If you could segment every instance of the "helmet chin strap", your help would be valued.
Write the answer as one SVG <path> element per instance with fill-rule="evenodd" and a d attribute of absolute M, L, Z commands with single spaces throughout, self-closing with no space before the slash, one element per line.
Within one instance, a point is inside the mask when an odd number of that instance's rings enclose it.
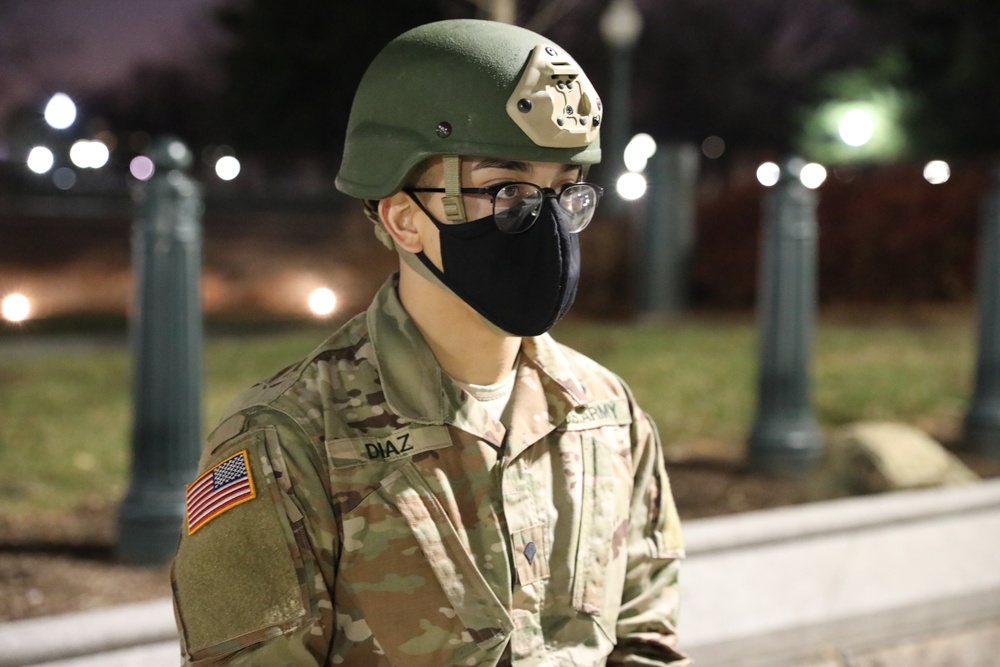
<path fill-rule="evenodd" d="M 445 194 L 442 200 L 446 217 L 451 222 L 463 222 L 467 220 L 461 188 L 461 161 L 459 155 L 442 155 Z"/>
<path fill-rule="evenodd" d="M 420 276 L 429 282 L 453 294 L 452 290 L 447 286 L 433 273 L 428 268 L 415 254 L 397 246 L 397 251 L 401 260 L 411 269 Z"/>
<path fill-rule="evenodd" d="M 443 200 L 444 209 L 448 220 L 454 223 L 467 222 L 463 196 L 461 192 L 461 160 L 459 155 L 442 155 L 445 194 Z M 375 225 L 375 234 L 379 241 L 391 250 L 399 250 L 401 258 L 408 254 L 403 250 L 398 248 L 381 220 L 376 206 L 365 200 L 364 205 L 364 215 Z M 421 269 L 426 269 L 417 261 Z"/>
<path fill-rule="evenodd" d="M 463 197 L 461 190 L 461 160 L 459 155 L 442 155 L 443 174 L 445 191 L 443 198 L 444 209 L 449 222 L 458 223 L 467 221 Z M 402 261 L 424 279 L 441 288 L 453 294 L 452 290 L 447 286 L 413 253 L 397 246 L 396 249 Z"/>

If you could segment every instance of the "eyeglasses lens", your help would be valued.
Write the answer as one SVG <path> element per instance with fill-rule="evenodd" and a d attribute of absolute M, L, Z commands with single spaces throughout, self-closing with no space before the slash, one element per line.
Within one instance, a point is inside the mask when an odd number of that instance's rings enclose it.
<path fill-rule="evenodd" d="M 597 193 L 590 184 L 581 183 L 579 184 L 571 184 L 562 191 L 558 200 L 561 207 L 570 214 L 568 221 L 569 231 L 574 232 L 582 231 L 588 225 L 592 218 L 597 205 Z"/>
<path fill-rule="evenodd" d="M 518 233 L 530 228 L 542 206 L 546 195 L 537 186 L 527 183 L 511 183 L 497 192 L 494 202 L 494 218 L 500 230 L 506 233 Z M 575 233 L 583 230 L 592 219 L 598 198 L 597 193 L 592 185 L 585 183 L 574 183 L 564 188 L 557 197 L 558 204 L 569 215 L 564 219 L 569 232 Z"/>
<path fill-rule="evenodd" d="M 530 184 L 522 183 L 513 183 L 499 190 L 495 198 L 494 205 L 494 217 L 499 228 L 505 233 L 515 233 L 523 231 L 530 227 L 544 200 L 544 195 L 538 188 Z"/>

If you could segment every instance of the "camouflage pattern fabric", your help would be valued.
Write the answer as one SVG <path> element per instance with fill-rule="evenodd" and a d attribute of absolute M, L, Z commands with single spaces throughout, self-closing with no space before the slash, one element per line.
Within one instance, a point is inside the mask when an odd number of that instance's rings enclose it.
<path fill-rule="evenodd" d="M 410 666 L 483 665 L 688 665 L 675 646 L 678 565 L 684 549 L 658 435 L 621 380 L 589 359 L 556 343 L 547 335 L 523 340 L 508 426 L 499 422 L 442 371 L 396 296 L 395 277 L 384 286 L 367 312 L 357 316 L 303 361 L 252 388 L 236 401 L 208 440 L 199 469 L 205 471 L 246 450 L 257 496 L 222 512 L 181 539 L 171 572 L 185 664 Z"/>

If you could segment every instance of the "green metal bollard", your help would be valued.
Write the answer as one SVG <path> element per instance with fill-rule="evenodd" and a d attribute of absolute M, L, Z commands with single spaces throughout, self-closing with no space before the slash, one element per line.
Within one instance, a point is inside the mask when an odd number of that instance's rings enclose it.
<path fill-rule="evenodd" d="M 797 165 L 792 162 L 783 167 L 780 180 L 765 201 L 758 303 L 758 321 L 760 361 L 756 415 L 748 442 L 747 463 L 750 468 L 777 475 L 796 476 L 804 474 L 820 457 L 823 449 L 822 438 L 811 409 L 809 369 L 811 356 L 811 341 L 815 315 L 817 238 L 816 195 L 799 182 Z"/>
<path fill-rule="evenodd" d="M 1000 459 L 1000 166 L 994 171 L 994 188 L 985 205 L 982 226 L 980 263 L 977 289 L 979 312 L 979 338 L 974 393 L 964 420 L 965 444 L 969 449 Z"/>
<path fill-rule="evenodd" d="M 700 152 L 696 146 L 688 144 L 675 144 L 660 147 L 650 159 L 647 168 L 648 181 L 640 269 L 639 314 L 647 318 L 660 319 L 678 316 L 688 306 L 695 237 L 695 190 L 697 183 Z"/>
<path fill-rule="evenodd" d="M 201 440 L 201 371 L 202 325 L 200 302 L 200 257 L 202 202 L 200 185 L 182 171 L 191 166 L 192 154 L 181 141 L 171 138 L 158 139 L 149 155 L 155 166 L 154 176 L 134 189 L 137 216 L 133 231 L 133 267 L 136 283 L 135 305 L 130 329 L 133 358 L 133 405 L 131 482 L 119 512 L 117 556 L 120 561 L 140 565 L 166 564 L 175 551 L 184 515 L 184 490 L 196 474 Z"/>

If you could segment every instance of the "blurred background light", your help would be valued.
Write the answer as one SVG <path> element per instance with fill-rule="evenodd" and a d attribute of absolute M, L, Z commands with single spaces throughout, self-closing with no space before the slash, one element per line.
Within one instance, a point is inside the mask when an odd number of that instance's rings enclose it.
<path fill-rule="evenodd" d="M 631 0 L 612 0 L 599 20 L 599 28 L 602 38 L 610 45 L 621 48 L 631 47 L 639 37 L 643 27 L 643 20 L 642 15 Z"/>
<path fill-rule="evenodd" d="M 851 109 L 844 114 L 838 126 L 838 133 L 844 143 L 854 147 L 862 146 L 870 141 L 874 133 L 875 123 L 871 114 L 863 109 Z"/>
<path fill-rule="evenodd" d="M 717 159 L 725 152 L 725 142 L 721 137 L 714 135 L 708 137 L 702 142 L 701 147 L 702 153 L 707 157 L 711 159 Z"/>
<path fill-rule="evenodd" d="M 624 199 L 629 201 L 639 199 L 645 193 L 647 185 L 646 180 L 642 174 L 631 172 L 621 175 L 617 182 L 617 193 Z"/>
<path fill-rule="evenodd" d="M 311 292 L 308 298 L 308 303 L 310 311 L 315 315 L 321 317 L 330 315 L 336 307 L 337 299 L 335 294 L 328 288 L 323 287 L 315 289 Z"/>
<path fill-rule="evenodd" d="M 905 152 L 907 138 L 903 130 L 904 100 L 900 93 L 890 88 L 870 89 L 862 93 L 856 85 L 848 86 L 845 82 L 844 97 L 830 99 L 804 114 L 802 134 L 798 138 L 795 152 L 827 165 L 835 166 L 849 164 L 888 162 L 900 156 Z"/>
<path fill-rule="evenodd" d="M 925 165 L 923 171 L 923 176 L 928 183 L 936 185 L 944 183 L 950 179 L 950 167 L 947 162 L 940 160 L 932 160 Z"/>
<path fill-rule="evenodd" d="M 129 171 L 133 177 L 141 181 L 145 181 L 153 176 L 155 169 L 154 165 L 151 159 L 144 155 L 140 155 L 133 158 L 130 162 L 129 167 Z"/>
<path fill-rule="evenodd" d="M 780 168 L 775 162 L 764 162 L 757 168 L 756 173 L 757 180 L 766 187 L 774 186 L 778 182 L 780 175 Z"/>
<path fill-rule="evenodd" d="M 31 308 L 30 301 L 26 296 L 16 293 L 12 293 L 5 297 L 0 304 L 0 312 L 3 318 L 11 322 L 20 322 L 25 320 L 29 317 Z"/>
<path fill-rule="evenodd" d="M 827 171 L 823 166 L 814 162 L 803 166 L 799 174 L 800 180 L 804 186 L 810 189 L 816 189 L 827 179 Z"/>
<path fill-rule="evenodd" d="M 97 169 L 103 167 L 108 161 L 110 156 L 110 152 L 105 144 L 99 141 L 93 140 L 81 140 L 74 142 L 70 149 L 70 159 L 74 165 L 80 168 L 88 168 Z"/>
<path fill-rule="evenodd" d="M 44 112 L 44 117 L 47 124 L 54 129 L 65 129 L 71 126 L 75 121 L 77 114 L 77 109 L 75 104 L 69 96 L 63 93 L 56 93 L 51 97 L 46 106 Z"/>
<path fill-rule="evenodd" d="M 62 190 L 69 190 L 75 185 L 77 178 L 75 171 L 67 167 L 60 167 L 54 171 L 52 179 L 55 186 Z"/>
<path fill-rule="evenodd" d="M 223 156 L 218 159 L 215 164 L 215 171 L 218 177 L 226 182 L 234 179 L 240 174 L 241 165 L 238 159 L 233 156 Z"/>
<path fill-rule="evenodd" d="M 185 145 L 185 144 L 179 141 L 171 141 L 167 147 L 167 152 L 170 157 L 183 164 L 190 160 L 190 155 L 189 150 Z"/>
<path fill-rule="evenodd" d="M 634 136 L 627 145 L 624 151 L 624 162 L 627 169 L 632 172 L 640 172 L 644 170 L 648 160 L 656 151 L 656 143 L 652 136 L 645 133 L 641 133 Z"/>
<path fill-rule="evenodd" d="M 52 167 L 54 163 L 54 157 L 52 151 L 43 146 L 35 146 L 30 151 L 27 158 L 27 165 L 30 170 L 38 174 L 43 174 L 48 172 Z"/>

